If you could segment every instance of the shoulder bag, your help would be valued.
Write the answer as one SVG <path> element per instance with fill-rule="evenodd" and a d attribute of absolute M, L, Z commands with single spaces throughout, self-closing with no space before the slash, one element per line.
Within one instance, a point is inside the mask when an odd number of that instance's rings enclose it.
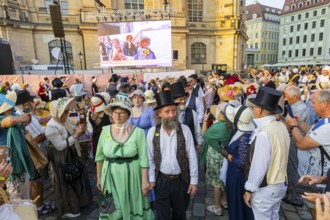
<path fill-rule="evenodd" d="M 73 156 L 73 153 L 71 148 L 69 145 L 68 140 L 66 140 L 67 142 L 67 152 L 66 163 L 61 166 L 62 175 L 63 175 L 65 181 L 70 184 L 74 183 L 74 182 L 80 178 L 84 170 L 84 166 L 82 162 L 81 162 L 79 158 Z"/>
<path fill-rule="evenodd" d="M 102 187 L 103 188 L 100 194 L 99 201 L 99 212 L 102 213 L 106 214 L 111 213 L 115 211 L 115 207 L 112 193 L 110 193 L 107 191 L 105 191 L 105 184 L 107 176 L 108 171 L 109 169 L 109 165 L 108 165 L 106 174 L 104 178 L 104 181 Z M 110 176 L 110 181 L 111 179 L 111 174 Z"/>

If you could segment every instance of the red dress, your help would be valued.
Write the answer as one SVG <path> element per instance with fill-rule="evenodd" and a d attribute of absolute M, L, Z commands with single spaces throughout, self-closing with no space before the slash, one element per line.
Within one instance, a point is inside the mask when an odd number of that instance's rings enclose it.
<path fill-rule="evenodd" d="M 49 102 L 49 99 L 46 88 L 42 85 L 39 86 L 38 94 L 42 101 Z"/>

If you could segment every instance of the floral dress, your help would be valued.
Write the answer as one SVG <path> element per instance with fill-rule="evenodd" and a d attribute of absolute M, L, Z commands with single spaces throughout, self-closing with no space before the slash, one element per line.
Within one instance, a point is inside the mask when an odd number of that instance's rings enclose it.
<path fill-rule="evenodd" d="M 99 140 L 95 160 L 97 162 L 103 162 L 101 177 L 101 188 L 105 187 L 105 190 L 112 193 L 116 210 L 110 214 L 106 214 L 100 213 L 99 219 L 109 219 L 114 220 L 118 219 L 129 220 L 143 220 L 154 219 L 153 213 L 149 205 L 148 198 L 142 196 L 142 183 L 141 168 L 148 168 L 148 160 L 145 136 L 144 132 L 142 129 L 135 127 L 126 141 L 122 143 L 117 142 L 112 138 L 111 129 L 111 125 L 103 127 Z"/>

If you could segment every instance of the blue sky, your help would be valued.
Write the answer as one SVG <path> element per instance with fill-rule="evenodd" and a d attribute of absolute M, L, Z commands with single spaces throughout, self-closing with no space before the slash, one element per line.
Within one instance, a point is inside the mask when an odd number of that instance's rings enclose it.
<path fill-rule="evenodd" d="M 258 0 L 259 3 L 265 5 L 274 7 L 279 8 L 281 8 L 281 10 L 285 0 Z M 246 0 L 246 5 L 248 5 L 252 4 L 254 0 Z"/>

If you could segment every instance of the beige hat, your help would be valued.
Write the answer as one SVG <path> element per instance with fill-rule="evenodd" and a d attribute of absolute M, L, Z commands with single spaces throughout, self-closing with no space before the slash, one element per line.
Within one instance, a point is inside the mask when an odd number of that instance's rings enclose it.
<path fill-rule="evenodd" d="M 233 123 L 236 128 L 237 129 L 244 132 L 248 131 L 252 131 L 255 129 L 255 125 L 253 122 L 253 113 L 251 109 L 245 106 L 234 107 L 230 105 L 227 105 L 225 109 L 225 115 L 228 120 Z"/>
<path fill-rule="evenodd" d="M 212 105 L 210 108 L 210 112 L 217 121 L 221 121 L 225 120 L 225 116 L 222 114 L 219 113 L 224 112 L 225 107 L 229 104 L 225 102 L 224 102 L 217 105 Z"/>
<path fill-rule="evenodd" d="M 131 103 L 129 103 L 129 102 L 125 100 L 121 100 L 117 99 L 118 100 L 115 100 L 111 103 L 106 106 L 105 107 L 104 112 L 110 116 L 112 116 L 112 110 L 113 112 L 112 108 L 114 107 L 118 107 L 126 110 L 129 112 L 129 116 L 133 115 L 132 114 L 132 110 Z"/>
<path fill-rule="evenodd" d="M 45 102 L 40 99 L 35 99 L 33 100 L 35 105 L 35 109 L 44 109 L 46 105 L 46 102 Z"/>
<path fill-rule="evenodd" d="M 50 113 L 52 117 L 59 120 L 67 108 L 71 109 L 69 110 L 73 109 L 74 105 L 74 98 L 69 98 L 65 97 L 52 101 L 50 104 Z"/>
<path fill-rule="evenodd" d="M 14 107 L 15 107 L 15 103 L 17 99 L 17 95 L 15 91 L 10 91 L 12 92 L 8 92 L 7 95 L 0 94 L 0 114 L 1 114 Z"/>
<path fill-rule="evenodd" d="M 144 93 L 146 101 L 147 104 L 156 103 L 156 101 L 153 91 L 149 90 L 146 90 Z"/>
<path fill-rule="evenodd" d="M 319 89 L 328 89 L 329 88 L 329 84 L 326 82 L 320 82 L 316 83 L 316 88 Z"/>
<path fill-rule="evenodd" d="M 96 113 L 100 112 L 104 110 L 106 105 L 110 102 L 110 95 L 106 92 L 102 92 L 100 93 L 96 93 L 91 99 L 91 106 L 90 111 Z"/>

